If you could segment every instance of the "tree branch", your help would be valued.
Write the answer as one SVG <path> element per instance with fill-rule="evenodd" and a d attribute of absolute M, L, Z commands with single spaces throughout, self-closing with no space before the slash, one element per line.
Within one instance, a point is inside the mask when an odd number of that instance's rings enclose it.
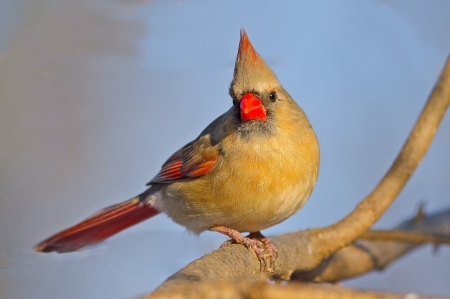
<path fill-rule="evenodd" d="M 450 57 L 449 57 L 437 83 L 416 123 L 402 149 L 391 167 L 377 186 L 367 197 L 363 199 L 353 211 L 342 220 L 332 225 L 317 231 L 318 238 L 312 238 L 310 245 L 314 252 L 320 252 L 316 257 L 321 260 L 326 258 L 332 253 L 350 243 L 371 227 L 381 216 L 393 202 L 425 155 L 450 102 Z"/>
<path fill-rule="evenodd" d="M 300 298 L 317 299 L 341 299 L 345 298 L 358 299 L 403 299 L 407 298 L 422 299 L 443 299 L 443 297 L 433 296 L 421 296 L 412 293 L 408 294 L 398 294 L 386 292 L 368 291 L 363 291 L 355 290 L 336 285 L 331 285 L 304 283 L 290 283 L 287 285 L 279 285 L 269 284 L 263 281 L 259 281 L 255 283 L 250 283 L 228 284 L 224 283 L 216 284 L 206 284 L 196 283 L 189 285 L 178 286 L 170 295 L 150 295 L 145 299 L 161 299 L 165 298 L 188 299 L 251 299 L 277 299 L 281 298 L 286 299 L 296 299 Z"/>
<path fill-rule="evenodd" d="M 323 282 L 335 282 L 361 275 L 374 270 L 382 270 L 391 263 L 412 250 L 420 247 L 424 243 L 412 242 L 408 242 L 411 240 L 381 241 L 356 240 L 353 244 L 343 248 L 332 255 L 313 270 L 303 272 L 299 271 L 295 272 L 291 278 L 293 280 Z M 438 235 L 447 239 L 450 237 L 450 207 L 440 212 L 432 214 L 426 216 L 422 214 L 420 218 L 416 217 L 400 224 L 397 228 L 403 232 L 408 231 L 415 233 Z"/>
<path fill-rule="evenodd" d="M 377 186 L 350 214 L 340 221 L 328 227 L 289 233 L 271 238 L 272 243 L 277 247 L 279 254 L 274 276 L 281 279 L 289 279 L 292 273 L 306 273 L 326 264 L 326 260 L 331 254 L 348 245 L 370 228 L 386 210 L 394 200 L 420 162 L 427 151 L 430 144 L 450 102 L 450 59 L 448 59 L 439 79 L 411 133 L 400 153 L 387 173 Z M 197 282 L 207 283 L 224 282 L 240 282 L 258 277 L 261 271 L 259 262 L 254 253 L 239 245 L 231 245 L 215 251 L 193 262 L 169 278 L 153 294 L 170 294 L 174 290 L 186 284 L 192 287 L 192 283 Z M 342 252 L 351 250 L 355 252 L 361 252 L 361 245 L 346 247 L 334 255 L 339 256 Z M 334 261 L 343 261 L 341 257 Z M 329 259 L 328 264 L 333 260 Z"/>

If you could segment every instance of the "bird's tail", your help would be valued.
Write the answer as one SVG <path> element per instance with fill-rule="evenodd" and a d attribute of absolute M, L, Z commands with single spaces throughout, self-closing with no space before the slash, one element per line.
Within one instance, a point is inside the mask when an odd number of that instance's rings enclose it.
<path fill-rule="evenodd" d="M 60 253 L 72 252 L 82 248 L 99 242 L 131 226 L 156 215 L 160 213 L 154 206 L 154 200 L 149 200 L 145 191 L 143 194 L 121 203 L 104 208 L 85 220 L 54 235 L 36 245 L 34 248 L 37 252 L 42 252 L 46 253 L 54 251 Z"/>

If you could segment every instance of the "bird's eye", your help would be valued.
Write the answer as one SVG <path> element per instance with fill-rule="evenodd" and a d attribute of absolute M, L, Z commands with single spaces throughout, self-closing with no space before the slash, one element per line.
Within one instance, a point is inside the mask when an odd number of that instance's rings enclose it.
<path fill-rule="evenodd" d="M 272 91 L 269 95 L 269 97 L 270 101 L 275 102 L 277 99 L 277 95 L 275 91 Z"/>

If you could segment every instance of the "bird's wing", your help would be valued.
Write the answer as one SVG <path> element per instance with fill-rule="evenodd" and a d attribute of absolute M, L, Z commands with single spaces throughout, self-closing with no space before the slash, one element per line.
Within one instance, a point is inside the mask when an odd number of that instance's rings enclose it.
<path fill-rule="evenodd" d="M 218 157 L 218 151 L 217 146 L 212 146 L 209 139 L 209 135 L 203 136 L 194 141 L 189 143 L 172 155 L 163 165 L 161 169 L 158 173 L 147 185 L 154 183 L 172 183 L 178 181 L 196 177 L 204 175 L 212 169 Z"/>

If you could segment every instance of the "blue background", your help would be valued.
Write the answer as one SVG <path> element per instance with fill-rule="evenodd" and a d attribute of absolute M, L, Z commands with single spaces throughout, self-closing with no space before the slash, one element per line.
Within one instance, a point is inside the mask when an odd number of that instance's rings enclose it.
<path fill-rule="evenodd" d="M 0 298 L 128 298 L 150 292 L 170 275 L 191 261 L 217 248 L 226 238 L 216 233 L 207 232 L 198 237 L 191 235 L 162 215 L 138 225 L 90 250 L 64 255 L 36 253 L 30 248 L 45 237 L 77 222 L 103 207 L 131 197 L 141 192 L 169 155 L 197 136 L 201 129 L 231 106 L 228 89 L 232 76 L 241 27 L 245 28 L 254 46 L 273 69 L 287 90 L 306 112 L 317 134 L 321 147 L 321 167 L 318 183 L 308 203 L 298 214 L 264 232 L 269 235 L 331 224 L 345 216 L 379 181 L 398 153 L 434 84 L 450 50 L 450 1 L 443 1 L 210 1 L 56 0 L 52 1 L 2 0 L 0 4 Z M 388 228 L 415 214 L 420 202 L 425 202 L 427 211 L 448 207 L 450 202 L 450 119 L 447 114 L 426 157 L 404 190 L 375 227 Z M 344 283 L 350 287 L 450 295 L 450 249 L 443 247 L 434 255 L 431 246 L 426 246 L 387 268 L 383 273 L 373 273 Z"/>

